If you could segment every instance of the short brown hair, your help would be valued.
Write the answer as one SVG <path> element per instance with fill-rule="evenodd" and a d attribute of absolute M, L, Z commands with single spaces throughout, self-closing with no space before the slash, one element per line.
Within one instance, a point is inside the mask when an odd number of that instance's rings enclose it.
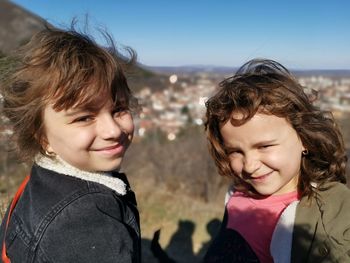
<path fill-rule="evenodd" d="M 48 26 L 43 30 L 33 36 L 29 43 L 19 49 L 15 55 L 16 67 L 1 82 L 1 93 L 3 97 L 3 112 L 12 125 L 13 134 L 16 144 L 16 149 L 22 159 L 29 161 L 39 152 L 44 153 L 42 142 L 44 135 L 42 119 L 43 111 L 48 102 L 53 103 L 53 108 L 58 111 L 74 107 L 100 107 L 102 102 L 98 99 L 104 94 L 109 94 L 115 105 L 132 110 L 139 107 L 128 86 L 125 74 L 125 69 L 135 62 L 136 56 L 133 50 L 127 47 L 129 58 L 119 54 L 112 38 L 107 32 L 101 31 L 108 45 L 104 47 L 99 46 L 87 33 L 78 32 L 73 23 L 70 29 L 65 30 Z"/>
<path fill-rule="evenodd" d="M 239 190 L 249 192 L 255 191 L 242 180 L 233 174 L 228 158 L 223 146 L 223 140 L 219 130 L 228 120 L 237 125 L 241 125 L 250 119 L 258 112 L 275 115 L 286 119 L 295 130 L 309 153 L 302 158 L 301 169 L 301 176 L 299 182 L 298 189 L 301 194 L 311 196 L 313 191 L 310 183 L 315 183 L 321 187 L 325 182 L 336 181 L 346 183 L 345 171 L 347 159 L 342 136 L 331 113 L 321 110 L 312 104 L 311 94 L 314 98 L 315 92 L 308 95 L 304 89 L 284 66 L 275 61 L 262 59 L 255 59 L 246 63 L 237 71 L 235 75 L 221 82 L 219 91 L 206 102 L 207 109 L 205 126 L 209 143 L 209 149 L 221 175 L 232 177 L 235 187 Z M 239 112 L 243 114 L 243 119 L 233 119 L 232 112 Z"/>

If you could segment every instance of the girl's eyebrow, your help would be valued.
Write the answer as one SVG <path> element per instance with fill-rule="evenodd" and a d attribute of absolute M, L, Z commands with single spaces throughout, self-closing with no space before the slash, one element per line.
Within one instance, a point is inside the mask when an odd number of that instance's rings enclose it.
<path fill-rule="evenodd" d="M 87 112 L 92 112 L 92 111 L 88 109 L 78 108 L 77 109 L 69 110 L 67 110 L 64 114 L 65 117 L 70 117 L 75 116 L 82 113 Z"/>
<path fill-rule="evenodd" d="M 100 107 L 96 105 L 97 106 L 89 106 L 73 108 L 69 109 L 65 112 L 65 116 L 68 117 L 74 116 L 83 113 L 96 113 L 102 108 Z"/>

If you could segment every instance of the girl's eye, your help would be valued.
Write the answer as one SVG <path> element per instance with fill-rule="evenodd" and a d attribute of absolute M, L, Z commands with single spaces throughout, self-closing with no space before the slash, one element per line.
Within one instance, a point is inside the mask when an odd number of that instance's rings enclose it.
<path fill-rule="evenodd" d="M 271 146 L 275 146 L 273 144 L 269 144 L 267 145 L 263 145 L 258 148 L 263 149 L 267 149 L 273 147 Z"/>
<path fill-rule="evenodd" d="M 82 116 L 75 119 L 74 120 L 73 122 L 88 122 L 93 120 L 93 116 L 91 115 L 85 115 L 87 116 Z"/>

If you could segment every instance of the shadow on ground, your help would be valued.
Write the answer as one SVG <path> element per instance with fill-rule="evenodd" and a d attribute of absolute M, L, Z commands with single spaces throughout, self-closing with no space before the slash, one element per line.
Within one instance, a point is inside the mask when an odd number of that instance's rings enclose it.
<path fill-rule="evenodd" d="M 143 262 L 148 263 L 182 263 L 189 262 L 194 263 L 201 262 L 211 242 L 217 234 L 220 228 L 221 221 L 217 219 L 213 219 L 207 223 L 206 227 L 209 235 L 210 235 L 210 241 L 203 243 L 201 249 L 196 254 L 193 250 L 193 245 L 192 236 L 195 230 L 196 224 L 189 220 L 180 220 L 178 223 L 178 227 L 176 232 L 172 236 L 167 247 L 163 248 L 159 245 L 159 238 L 162 230 L 157 230 L 154 234 L 153 240 L 142 239 L 142 250 Z"/>

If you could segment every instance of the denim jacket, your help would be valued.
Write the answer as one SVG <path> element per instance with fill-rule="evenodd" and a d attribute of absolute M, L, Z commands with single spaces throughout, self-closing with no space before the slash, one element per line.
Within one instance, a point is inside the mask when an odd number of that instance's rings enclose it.
<path fill-rule="evenodd" d="M 121 194 L 102 184 L 65 175 L 46 169 L 34 164 L 31 172 L 30 179 L 12 215 L 5 238 L 7 254 L 13 263 L 28 262 L 85 262 L 141 262 L 141 248 L 139 218 L 135 197 L 129 186 L 125 175 L 120 173 L 113 173 L 113 178 L 118 178 L 124 182 L 127 189 L 125 194 Z M 7 212 L 2 223 L 0 231 L 0 241 L 4 240 L 4 227 L 7 216 Z"/>

